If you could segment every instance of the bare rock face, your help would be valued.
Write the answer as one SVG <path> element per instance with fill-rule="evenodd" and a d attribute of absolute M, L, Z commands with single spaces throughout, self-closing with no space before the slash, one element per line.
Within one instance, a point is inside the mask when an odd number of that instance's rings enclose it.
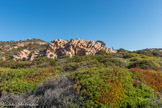
<path fill-rule="evenodd" d="M 18 54 L 13 56 L 13 60 L 17 61 L 18 60 L 28 60 L 31 52 L 29 50 L 25 49 L 21 51 L 18 53 Z"/>
<path fill-rule="evenodd" d="M 71 39 L 70 41 L 59 39 L 55 40 L 51 41 L 51 42 L 47 48 L 46 53 L 46 57 L 55 59 L 56 58 L 63 56 L 69 56 L 71 57 L 75 55 L 95 55 L 98 51 L 102 50 L 108 53 L 116 53 L 116 51 L 112 49 L 109 49 L 105 47 L 99 42 L 95 43 L 94 41 L 88 40 L 88 41 L 80 39 Z"/>
<path fill-rule="evenodd" d="M 29 50 L 25 49 L 21 51 L 17 54 L 12 57 L 13 59 L 13 60 L 17 61 L 18 60 L 31 60 L 31 61 L 35 59 L 35 58 L 42 57 L 44 54 L 44 52 L 37 51 L 31 52 Z"/>

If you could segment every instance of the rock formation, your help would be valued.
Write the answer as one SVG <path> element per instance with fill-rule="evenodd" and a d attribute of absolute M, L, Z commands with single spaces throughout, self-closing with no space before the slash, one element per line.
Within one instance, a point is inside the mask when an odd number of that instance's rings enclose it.
<path fill-rule="evenodd" d="M 98 51 L 102 50 L 108 53 L 116 53 L 116 51 L 112 49 L 109 49 L 102 45 L 102 43 L 98 42 L 95 43 L 94 41 L 88 40 L 87 41 L 82 39 L 71 39 L 70 41 L 59 39 L 57 39 L 50 42 L 45 51 L 30 51 L 26 49 L 23 50 L 18 53 L 12 57 L 15 61 L 20 60 L 32 60 L 39 57 L 45 56 L 45 57 L 54 59 L 58 58 L 62 56 L 69 56 L 71 57 L 76 55 L 80 56 L 85 55 L 95 55 Z"/>
<path fill-rule="evenodd" d="M 88 40 L 88 41 L 80 39 L 71 39 L 70 41 L 59 39 L 55 40 L 51 41 L 51 42 L 47 48 L 46 53 L 46 57 L 55 59 L 56 58 L 63 56 L 69 56 L 71 57 L 75 55 L 80 55 L 78 56 L 85 55 L 95 55 L 98 51 L 102 50 L 108 53 L 116 53 L 116 51 L 112 49 L 109 49 L 105 47 L 99 42 L 95 43 L 94 41 Z"/>
<path fill-rule="evenodd" d="M 45 54 L 43 53 L 45 52 L 39 51 L 30 52 L 29 50 L 25 49 L 21 51 L 15 55 L 12 56 L 13 60 L 17 61 L 18 60 L 34 60 L 36 58 L 41 57 Z"/>
<path fill-rule="evenodd" d="M 17 61 L 18 60 L 28 60 L 31 52 L 29 50 L 23 49 L 25 50 L 20 51 L 18 54 L 13 56 L 13 60 Z"/>

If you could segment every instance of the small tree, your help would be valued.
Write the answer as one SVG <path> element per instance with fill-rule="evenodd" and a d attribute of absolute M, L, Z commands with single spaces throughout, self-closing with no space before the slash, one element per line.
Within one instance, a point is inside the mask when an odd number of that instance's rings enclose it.
<path fill-rule="evenodd" d="M 106 46 L 105 42 L 101 41 L 102 40 L 97 40 L 96 43 L 99 43 L 97 42 L 101 43 L 101 44 L 103 47 Z"/>
<path fill-rule="evenodd" d="M 121 53 L 122 52 L 123 53 L 128 52 L 128 51 L 122 48 L 118 49 L 117 52 Z"/>

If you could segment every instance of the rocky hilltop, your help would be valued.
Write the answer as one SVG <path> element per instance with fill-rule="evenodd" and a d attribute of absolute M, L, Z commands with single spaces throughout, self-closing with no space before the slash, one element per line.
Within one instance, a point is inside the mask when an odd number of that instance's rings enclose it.
<path fill-rule="evenodd" d="M 46 41 L 41 41 L 30 39 L 31 40 L 21 41 L 14 43 L 14 45 L 8 44 L 7 44 L 2 48 L 7 48 L 8 46 L 8 49 L 6 49 L 6 53 L 8 52 L 12 52 L 8 58 L 6 58 L 6 56 L 0 57 L 6 60 L 7 59 L 12 59 L 16 61 L 19 60 L 32 60 L 39 57 L 45 57 L 54 59 L 58 58 L 62 56 L 69 56 L 71 57 L 76 55 L 80 56 L 85 55 L 95 55 L 98 51 L 102 50 L 108 53 L 116 53 L 116 51 L 110 48 L 110 49 L 105 47 L 101 42 L 95 42 L 91 40 L 75 39 L 71 39 L 70 41 L 66 40 L 58 39 L 54 40 L 49 43 L 45 42 Z M 20 49 L 16 51 L 16 53 L 11 51 L 15 50 L 16 49 Z M 2 53 L 1 51 L 1 55 L 3 55 Z M 8 43 L 10 43 L 9 41 Z M 5 53 L 4 54 L 5 56 Z"/>
<path fill-rule="evenodd" d="M 71 39 L 70 41 L 59 39 L 55 40 L 51 41 L 51 42 L 47 48 L 46 53 L 46 57 L 51 58 L 57 58 L 63 56 L 69 56 L 71 57 L 75 55 L 80 55 L 78 56 L 85 55 L 95 55 L 98 51 L 102 50 L 108 53 L 116 53 L 116 51 L 112 49 L 109 49 L 102 45 L 102 43 L 98 42 L 95 43 L 95 42 L 91 40 L 86 40 L 88 41 L 81 39 Z"/>

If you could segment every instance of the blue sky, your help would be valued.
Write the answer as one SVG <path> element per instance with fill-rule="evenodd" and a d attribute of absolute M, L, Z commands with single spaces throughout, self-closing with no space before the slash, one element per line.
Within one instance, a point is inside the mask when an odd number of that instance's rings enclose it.
<path fill-rule="evenodd" d="M 120 48 L 124 48 L 130 50 L 142 49 L 147 48 L 162 48 L 162 0 L 0 0 L 0 41 L 19 40 L 31 38 L 38 38 L 47 41 L 49 41 L 60 38 L 63 39 L 79 38 L 89 40 L 103 40 L 107 45 L 107 47 L 112 47 L 116 49 Z"/>

